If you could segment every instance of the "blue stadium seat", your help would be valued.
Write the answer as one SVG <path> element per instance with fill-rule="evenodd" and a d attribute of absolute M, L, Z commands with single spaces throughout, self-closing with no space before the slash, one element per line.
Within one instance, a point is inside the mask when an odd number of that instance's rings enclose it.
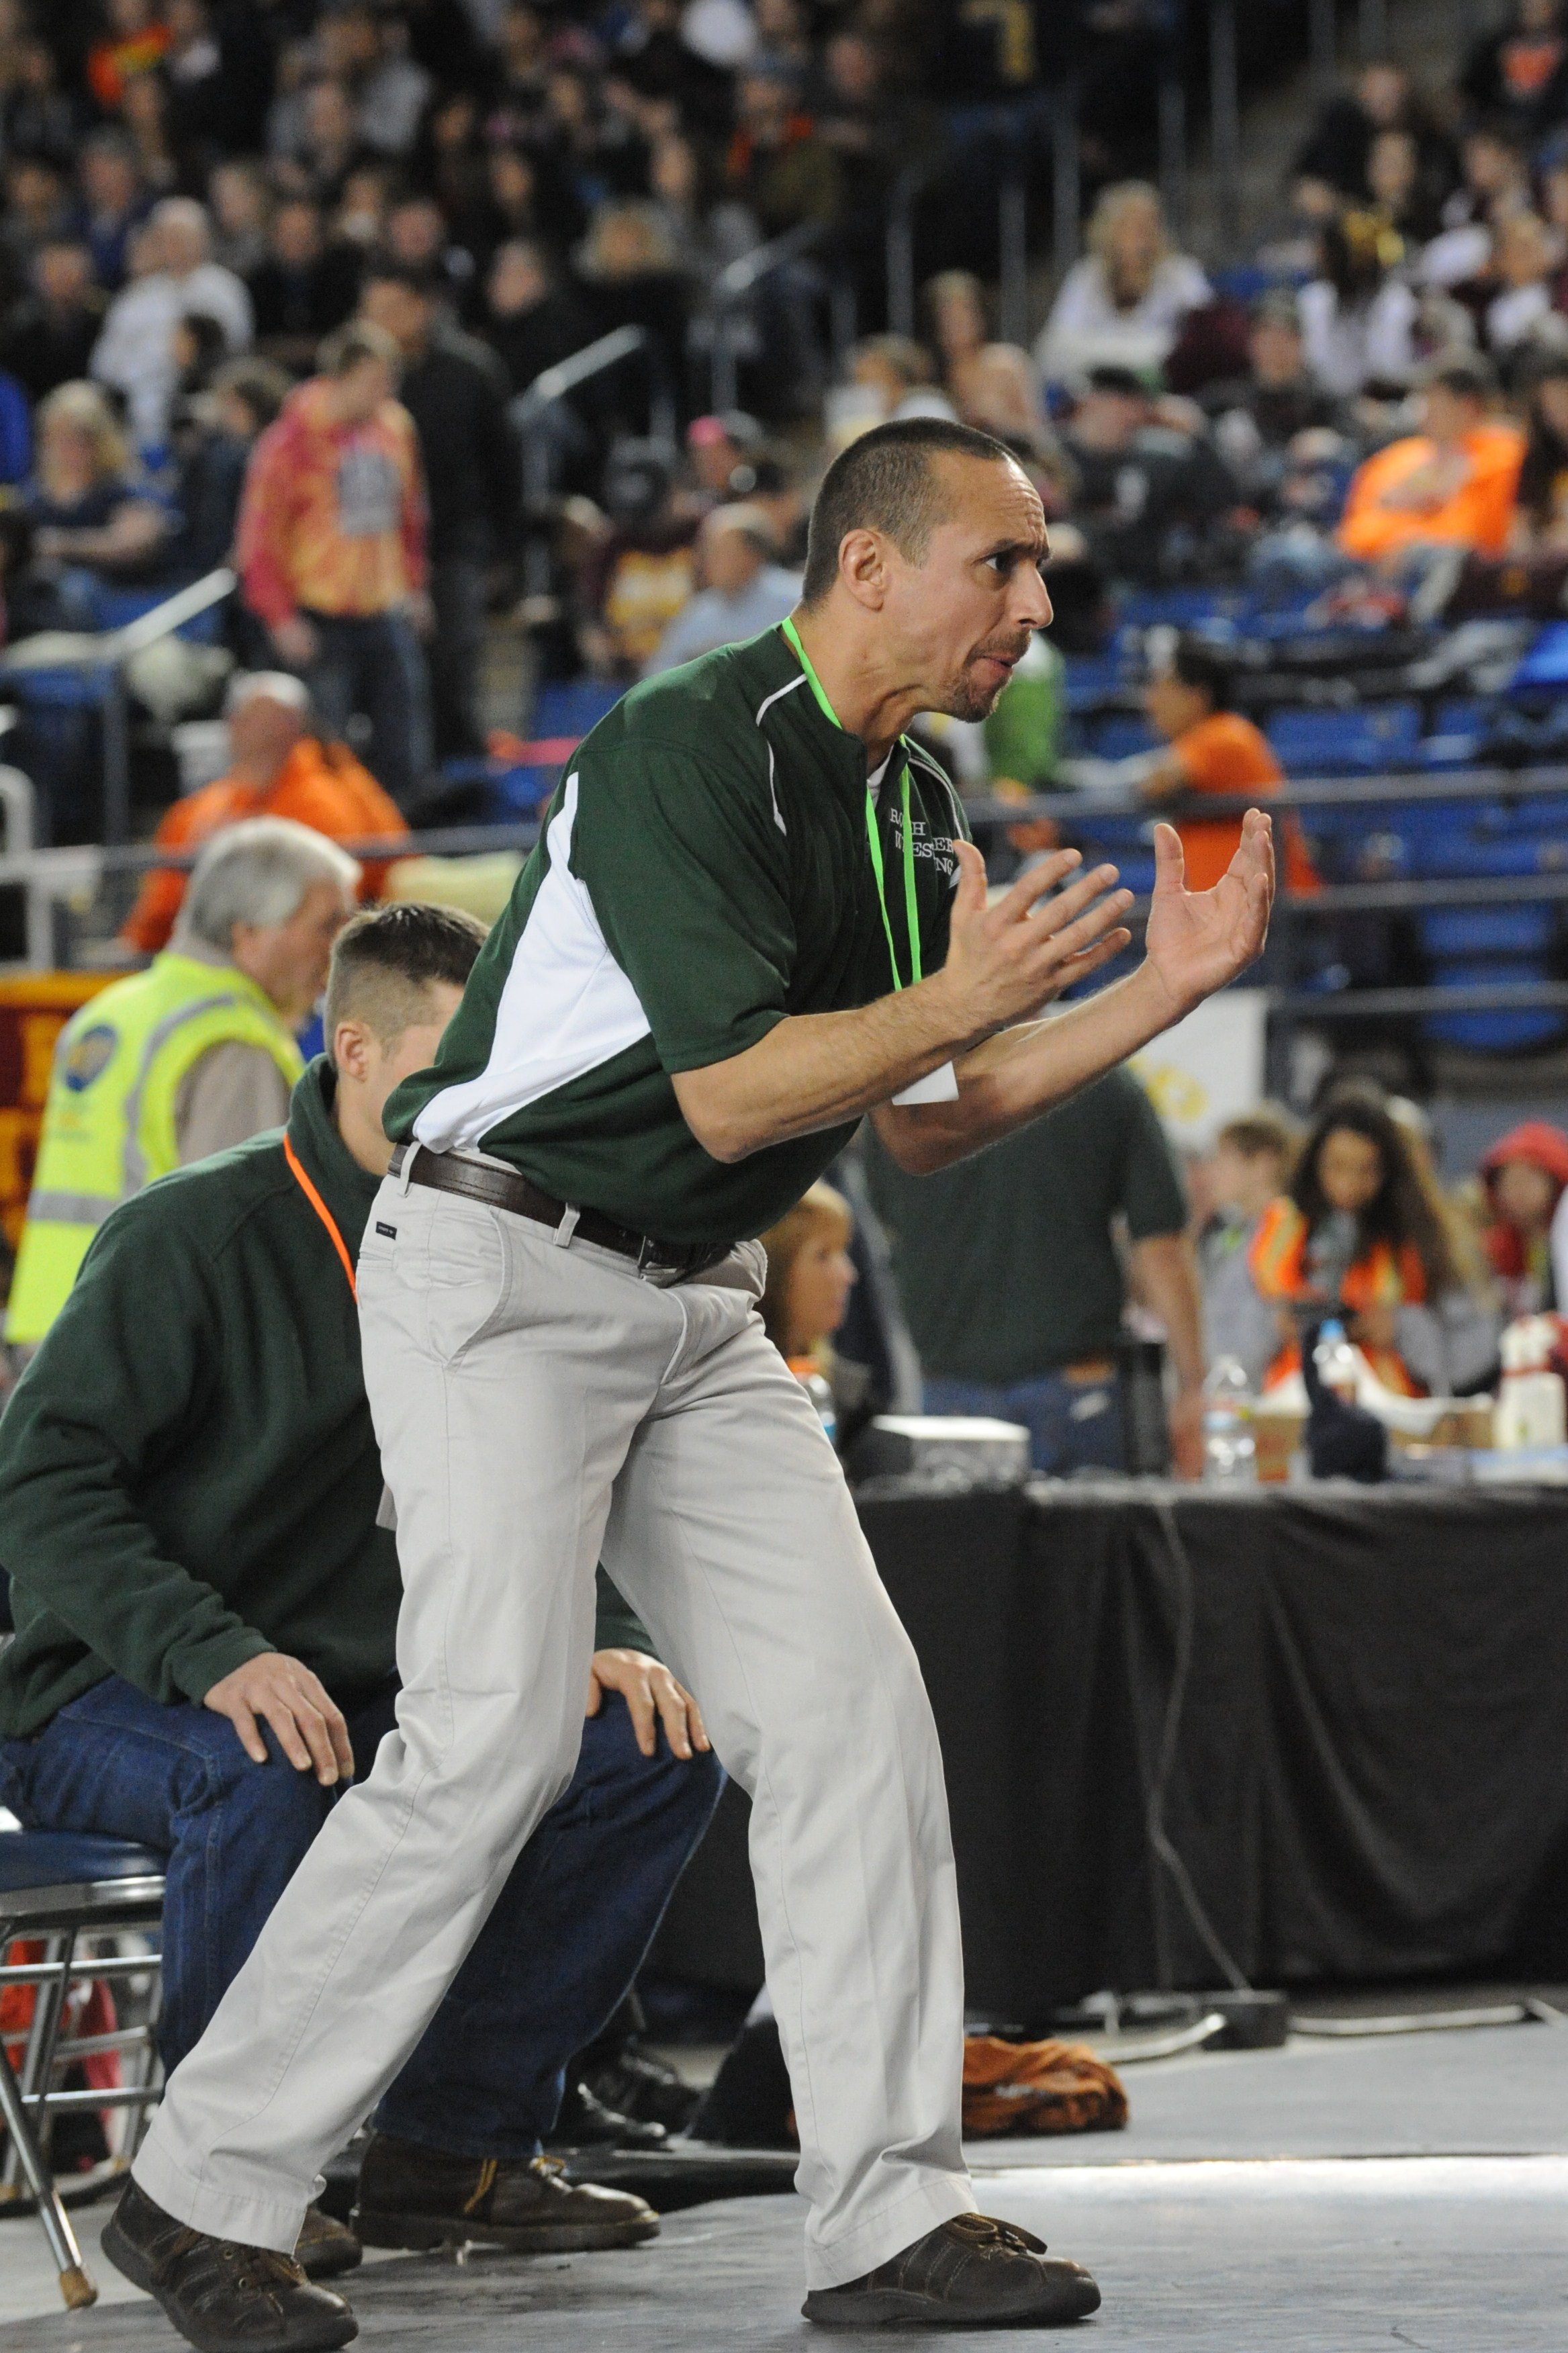
<path fill-rule="evenodd" d="M 1430 1013 L 1422 1024 L 1426 1034 L 1436 1041 L 1479 1052 L 1522 1052 L 1546 1045 L 1562 1037 L 1565 1024 L 1562 1009 L 1547 1007 Z M 1438 965 L 1432 974 L 1434 986 L 1458 987 L 1547 981 L 1553 976 L 1538 961 L 1499 957 Z"/>
<path fill-rule="evenodd" d="M 1144 628 L 1163 625 L 1189 629 L 1217 626 L 1231 628 L 1245 615 L 1250 600 L 1240 591 L 1209 586 L 1193 586 L 1132 592 L 1119 607 L 1118 617 L 1122 628 Z"/>
<path fill-rule="evenodd" d="M 1122 681 L 1121 662 L 1113 654 L 1096 657 L 1074 657 L 1067 662 L 1066 681 L 1068 708 L 1074 711 L 1087 707 L 1120 691 Z"/>
<path fill-rule="evenodd" d="M 1510 693 L 1537 689 L 1568 690 L 1568 622 L 1553 621 L 1543 626 L 1522 658 L 1509 686 Z"/>
<path fill-rule="evenodd" d="M 1458 828 L 1450 835 L 1435 827 L 1430 831 L 1413 828 L 1408 835 L 1412 875 L 1425 879 L 1459 879 L 1533 875 L 1552 862 L 1561 850 L 1561 841 L 1544 842 L 1532 835 L 1479 836 L 1472 829 Z"/>
<path fill-rule="evenodd" d="M 581 737 L 612 709 L 626 691 L 622 685 L 585 676 L 570 681 L 545 682 L 538 691 L 530 725 L 534 738 Z"/>
<path fill-rule="evenodd" d="M 1097 756 L 1115 760 L 1144 753 L 1155 747 L 1160 740 L 1142 716 L 1129 713 L 1116 713 L 1104 718 L 1082 723 L 1087 747 Z"/>
<path fill-rule="evenodd" d="M 1555 910 L 1550 902 L 1528 902 L 1509 905 L 1428 909 L 1417 913 L 1417 928 L 1426 950 L 1434 960 L 1500 955 L 1536 958 L 1547 954 L 1555 933 Z"/>
<path fill-rule="evenodd" d="M 1348 710 L 1281 711 L 1271 717 L 1266 733 L 1286 772 L 1298 775 L 1371 772 L 1419 765 L 1420 712 L 1415 702 L 1397 702 Z"/>

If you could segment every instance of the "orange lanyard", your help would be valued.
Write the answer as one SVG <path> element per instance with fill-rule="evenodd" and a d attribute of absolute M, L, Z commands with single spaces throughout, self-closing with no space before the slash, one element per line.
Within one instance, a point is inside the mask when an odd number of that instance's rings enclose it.
<path fill-rule="evenodd" d="M 339 1228 L 318 1189 L 300 1162 L 286 1133 L 283 1139 L 283 1149 L 286 1160 L 295 1178 L 329 1235 L 344 1271 L 351 1293 L 357 1302 L 357 1286 L 353 1264 Z"/>

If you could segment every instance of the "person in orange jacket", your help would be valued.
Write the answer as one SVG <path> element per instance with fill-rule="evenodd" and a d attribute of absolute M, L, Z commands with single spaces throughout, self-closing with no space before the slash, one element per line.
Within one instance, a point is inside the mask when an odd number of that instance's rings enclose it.
<path fill-rule="evenodd" d="M 1367 459 L 1353 475 L 1337 539 L 1346 554 L 1392 569 L 1410 549 L 1455 544 L 1492 557 L 1503 554 L 1514 512 L 1524 438 L 1513 427 L 1488 420 L 1488 406 L 1496 390 L 1496 374 L 1483 358 L 1468 355 L 1436 365 L 1425 383 L 1425 431 L 1392 443 Z"/>
<path fill-rule="evenodd" d="M 243 819 L 264 815 L 288 818 L 338 840 L 356 842 L 380 837 L 406 839 L 409 827 L 390 797 L 344 744 L 324 742 L 310 733 L 311 702 L 303 682 L 287 672 L 256 672 L 238 679 L 229 696 L 230 762 L 225 776 L 174 802 L 159 824 L 153 841 L 166 849 L 194 849 L 212 834 Z M 148 872 L 120 935 L 126 944 L 150 955 L 163 950 L 171 936 L 188 878 L 179 868 L 156 868 Z M 387 868 L 385 860 L 363 863 L 361 897 L 381 897 Z"/>
<path fill-rule="evenodd" d="M 1145 711 L 1163 745 L 1116 762 L 1089 758 L 1058 763 L 1057 779 L 1070 787 L 1129 786 L 1152 804 L 1199 795 L 1264 801 L 1286 781 L 1272 747 L 1255 723 L 1234 709 L 1234 673 L 1224 649 L 1194 635 L 1177 638 L 1167 657 L 1152 667 L 1144 696 Z M 1200 892 L 1214 887 L 1241 845 L 1241 815 L 1198 818 L 1184 815 L 1176 822 L 1184 857 L 1186 887 Z M 1279 823 L 1283 883 L 1292 892 L 1315 892 L 1321 887 L 1295 816 L 1287 813 Z"/>

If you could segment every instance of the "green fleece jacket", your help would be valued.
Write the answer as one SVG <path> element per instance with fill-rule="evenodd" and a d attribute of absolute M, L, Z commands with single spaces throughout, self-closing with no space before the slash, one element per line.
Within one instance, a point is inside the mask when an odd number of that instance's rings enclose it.
<path fill-rule="evenodd" d="M 16 1638 L 0 1657 L 0 1736 L 33 1736 L 63 1705 L 113 1672 L 162 1703 L 193 1702 L 251 1656 L 274 1648 L 299 1657 L 347 1704 L 393 1673 L 400 1584 L 394 1535 L 376 1526 L 383 1475 L 363 1382 L 357 1311 L 332 1240 L 289 1168 L 277 1131 L 163 1178 L 118 1208 L 98 1232 L 68 1301 L 0 1419 L 0 1558 L 9 1574 Z M 295 1087 L 287 1133 L 354 1257 L 380 1181 L 356 1166 L 338 1134 L 331 1108 L 335 1073 L 319 1058 Z M 619 1598 L 601 1577 L 598 1644 L 647 1644 Z"/>

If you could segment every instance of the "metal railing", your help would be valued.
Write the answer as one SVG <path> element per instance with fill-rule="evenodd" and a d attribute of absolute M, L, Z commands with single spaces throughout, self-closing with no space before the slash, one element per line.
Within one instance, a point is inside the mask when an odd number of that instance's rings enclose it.
<path fill-rule="evenodd" d="M 0 972 L 49 968 L 69 960 L 69 949 L 62 941 L 68 916 L 98 900 L 108 884 L 157 869 L 190 871 L 203 847 L 166 848 L 153 843 L 38 848 L 29 840 L 24 847 L 8 834 L 0 863 L 0 893 L 17 889 L 24 896 L 26 953 L 23 960 L 0 961 Z M 340 845 L 363 862 L 388 864 L 420 856 L 463 857 L 516 850 L 526 855 L 539 837 L 539 825 L 527 821 L 427 829 L 402 836 L 380 836 L 347 840 Z M 0 800 L 5 797 L 9 772 L 0 767 Z"/>
<path fill-rule="evenodd" d="M 1536 903 L 1568 904 L 1568 866 L 1506 876 L 1480 874 L 1323 883 L 1317 891 L 1279 891 L 1272 927 L 1285 976 L 1271 991 L 1270 1025 L 1286 1044 L 1293 1029 L 1322 1021 L 1338 1025 L 1467 1012 L 1568 1008 L 1568 981 L 1550 980 L 1331 989 L 1301 987 L 1296 968 L 1305 930 L 1338 914 L 1414 914 L 1461 908 Z M 1419 807 L 1458 803 L 1562 799 L 1568 818 L 1568 765 L 1553 765 L 1532 768 L 1479 768 L 1431 776 L 1416 771 L 1352 778 L 1300 778 L 1270 794 L 1265 805 L 1272 815 L 1296 812 L 1304 817 L 1336 809 Z M 1207 794 L 1174 797 L 1153 807 L 1130 791 L 1097 790 L 1075 793 L 1045 792 L 1013 801 L 977 797 L 964 803 L 969 820 L 977 828 L 1048 817 L 1092 847 L 1097 823 L 1239 819 L 1258 797 Z M 1135 928 L 1147 914 L 1149 901 L 1142 897 L 1129 914 Z"/>
<path fill-rule="evenodd" d="M 629 324 L 615 330 L 545 370 L 509 404 L 508 417 L 519 442 L 524 501 L 524 586 L 531 597 L 547 595 L 551 585 L 551 533 L 549 509 L 558 452 L 558 439 L 543 428 L 548 412 L 580 388 L 639 356 L 645 361 L 647 377 L 647 438 L 674 454 L 677 447 L 676 397 L 657 343 L 643 328 Z"/>
<path fill-rule="evenodd" d="M 130 730 L 124 667 L 135 656 L 170 636 L 231 596 L 238 582 L 234 571 L 221 565 L 120 628 L 100 632 L 48 632 L 42 640 L 24 638 L 0 655 L 0 685 L 53 672 L 68 672 L 102 681 L 98 702 L 102 725 L 103 832 L 106 843 L 124 843 L 130 831 Z M 15 820 L 14 796 L 5 794 L 8 841 Z"/>
<path fill-rule="evenodd" d="M 754 294 L 769 279 L 815 255 L 829 237 L 829 224 L 807 220 L 742 254 L 719 272 L 710 290 L 705 322 L 709 334 L 710 405 L 714 413 L 722 413 L 737 405 L 740 320 Z M 841 360 L 856 335 L 854 290 L 841 271 L 826 265 L 825 282 L 829 302 L 831 344 L 836 364 Z"/>

